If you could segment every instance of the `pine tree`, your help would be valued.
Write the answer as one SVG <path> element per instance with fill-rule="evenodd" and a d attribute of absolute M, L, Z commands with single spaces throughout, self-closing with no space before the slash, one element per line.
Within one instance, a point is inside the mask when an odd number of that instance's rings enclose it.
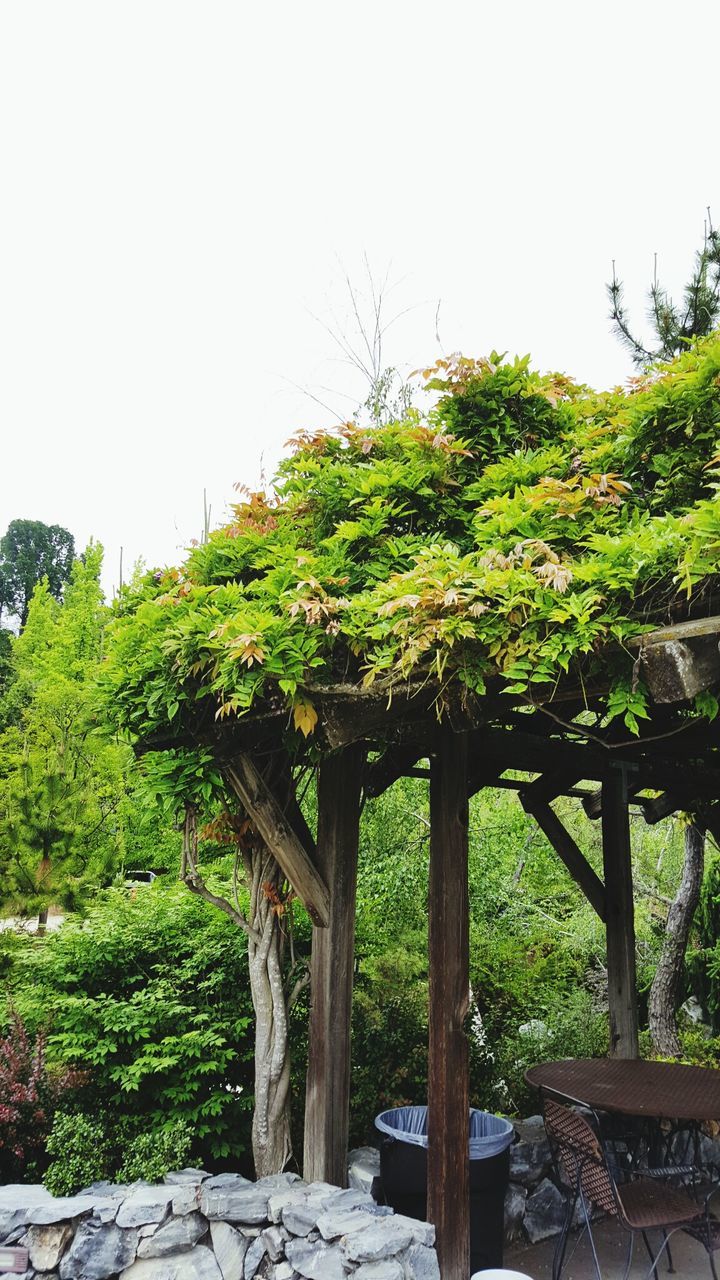
<path fill-rule="evenodd" d="M 657 254 L 653 281 L 648 292 L 648 315 L 654 330 L 654 341 L 647 345 L 637 337 L 631 326 L 624 302 L 624 286 L 616 274 L 614 260 L 612 281 L 606 286 L 611 308 L 610 313 L 614 331 L 639 368 L 658 361 L 667 361 L 684 351 L 693 339 L 710 333 L 720 321 L 720 230 L 713 227 L 708 208 L 703 245 L 696 253 L 693 272 L 684 289 L 682 303 L 675 303 L 660 283 L 657 272 Z"/>

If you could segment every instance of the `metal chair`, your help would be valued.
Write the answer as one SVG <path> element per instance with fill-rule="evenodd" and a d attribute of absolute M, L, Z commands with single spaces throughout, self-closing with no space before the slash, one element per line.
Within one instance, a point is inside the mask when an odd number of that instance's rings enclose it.
<path fill-rule="evenodd" d="M 566 1215 L 553 1259 L 553 1280 L 559 1280 L 565 1259 L 567 1241 L 577 1204 L 581 1205 L 585 1229 L 588 1233 L 597 1277 L 602 1280 L 591 1224 L 592 1206 L 617 1219 L 623 1230 L 629 1233 L 628 1255 L 623 1280 L 627 1280 L 631 1266 L 635 1237 L 640 1232 L 650 1258 L 650 1273 L 657 1278 L 657 1260 L 667 1248 L 671 1235 L 678 1230 L 687 1230 L 704 1245 L 708 1253 L 713 1280 L 718 1280 L 712 1251 L 719 1246 L 716 1220 L 709 1216 L 708 1201 L 700 1203 L 683 1191 L 656 1178 L 631 1175 L 628 1181 L 621 1181 L 622 1172 L 609 1161 L 594 1113 L 587 1109 L 587 1114 L 594 1117 L 596 1129 L 583 1114 L 544 1093 L 543 1108 L 547 1135 L 558 1180 L 567 1197 Z M 654 1254 L 646 1233 L 655 1227 L 663 1232 L 663 1245 Z"/>

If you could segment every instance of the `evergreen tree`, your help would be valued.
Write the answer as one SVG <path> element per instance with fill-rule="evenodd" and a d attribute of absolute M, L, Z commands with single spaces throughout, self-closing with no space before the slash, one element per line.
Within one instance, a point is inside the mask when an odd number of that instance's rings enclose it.
<path fill-rule="evenodd" d="M 624 302 L 624 286 L 616 274 L 613 260 L 613 280 L 606 286 L 611 307 L 610 315 L 615 333 L 628 350 L 635 364 L 640 368 L 659 360 L 666 361 L 683 352 L 694 338 L 708 335 L 720 321 L 720 231 L 712 226 L 709 209 L 702 248 L 696 252 L 694 269 L 684 289 L 682 303 L 675 303 L 662 286 L 657 275 L 657 254 L 655 258 L 655 274 L 648 293 L 649 315 L 654 331 L 654 340 L 648 344 L 640 340 L 632 329 Z"/>
<path fill-rule="evenodd" d="M 92 543 L 73 566 L 62 605 L 53 596 L 46 578 L 37 585 L 29 606 L 26 627 L 12 642 L 11 679 L 1 710 L 6 729 L 0 736 L 0 906 L 13 914 L 43 917 L 51 904 L 75 907 L 89 889 L 109 880 L 122 844 L 122 824 L 116 815 L 126 802 L 129 749 L 109 740 L 97 727 L 95 713 L 95 680 L 100 661 L 102 630 L 106 613 L 99 581 L 103 550 Z"/>
<path fill-rule="evenodd" d="M 49 526 L 40 521 L 18 519 L 12 521 L 0 541 L 0 611 L 19 618 L 21 629 L 25 626 L 34 589 L 43 578 L 47 579 L 50 592 L 55 599 L 60 599 L 63 587 L 70 575 L 75 552 L 73 535 L 59 525 Z"/>

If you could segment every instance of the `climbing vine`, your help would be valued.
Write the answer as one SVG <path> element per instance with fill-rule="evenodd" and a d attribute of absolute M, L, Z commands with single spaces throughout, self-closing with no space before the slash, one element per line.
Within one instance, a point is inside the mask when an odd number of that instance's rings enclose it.
<path fill-rule="evenodd" d="M 286 706 L 289 732 L 312 742 L 318 689 L 340 683 L 391 691 L 408 680 L 434 682 L 440 712 L 448 688 L 480 694 L 489 682 L 519 699 L 547 696 L 563 678 L 603 685 L 606 717 L 621 716 L 633 733 L 646 712 L 646 693 L 634 678 L 630 639 L 653 626 L 710 610 L 717 582 L 720 547 L 720 338 L 716 334 L 623 388 L 599 395 L 561 375 L 541 376 L 523 359 L 451 357 L 418 375 L 437 400 L 426 416 L 411 408 L 401 420 L 370 429 L 350 423 L 339 430 L 301 433 L 266 493 L 242 493 L 229 522 L 192 550 L 181 568 L 147 576 L 123 592 L 110 631 L 103 681 L 115 723 L 135 735 L 179 734 L 195 725 Z M 698 709 L 713 714 L 712 698 Z"/>

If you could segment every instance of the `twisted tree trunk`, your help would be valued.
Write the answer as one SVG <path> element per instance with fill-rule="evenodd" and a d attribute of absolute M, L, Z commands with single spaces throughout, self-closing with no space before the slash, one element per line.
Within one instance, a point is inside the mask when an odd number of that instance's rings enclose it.
<path fill-rule="evenodd" d="M 282 872 L 263 845 L 245 856 L 247 880 L 251 890 L 250 921 L 253 932 L 248 935 L 248 950 L 250 985 L 255 1015 L 255 1101 L 252 1126 L 253 1151 L 256 1174 L 260 1177 L 283 1170 L 292 1154 L 290 1131 L 290 1063 L 287 998 L 283 977 L 282 953 L 284 940 L 277 908 L 282 888 Z"/>
<path fill-rule="evenodd" d="M 648 1009 L 650 1033 L 653 1049 L 657 1054 L 667 1057 L 680 1057 L 681 1048 L 676 1019 L 676 1009 L 688 940 L 694 914 L 699 900 L 704 864 L 705 833 L 702 827 L 692 824 L 685 828 L 685 853 L 680 885 L 669 910 L 661 955 L 650 991 Z"/>
<path fill-rule="evenodd" d="M 250 985 L 255 1017 L 255 1094 L 252 1133 L 253 1155 L 257 1177 L 283 1171 L 292 1154 L 290 1131 L 290 1061 L 288 1014 L 310 977 L 306 964 L 294 965 L 288 894 L 282 871 L 267 847 L 256 833 L 238 839 L 236 845 L 236 868 L 241 859 L 250 896 L 250 908 L 246 919 L 238 902 L 236 873 L 234 902 L 209 890 L 198 867 L 197 854 L 197 811 L 188 804 L 185 815 L 181 878 L 192 891 L 229 916 L 247 934 Z M 290 964 L 286 964 L 285 951 L 289 939 L 291 949 Z"/>

